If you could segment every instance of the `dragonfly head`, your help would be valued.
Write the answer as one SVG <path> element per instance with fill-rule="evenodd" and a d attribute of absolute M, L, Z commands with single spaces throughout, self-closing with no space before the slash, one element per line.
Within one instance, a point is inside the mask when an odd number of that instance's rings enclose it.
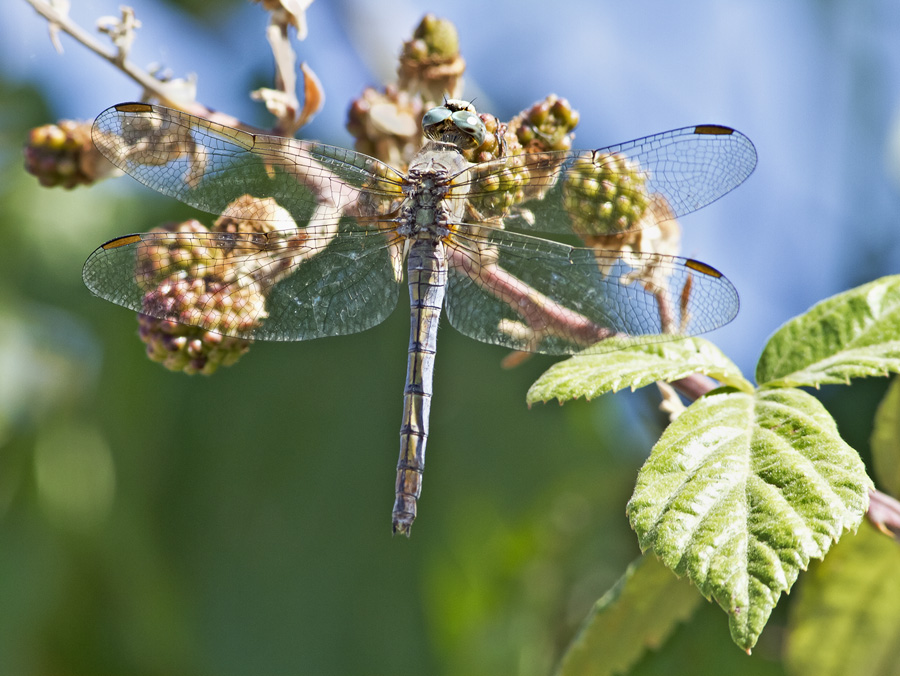
<path fill-rule="evenodd" d="M 447 99 L 442 106 L 433 108 L 426 112 L 422 122 L 424 134 L 430 139 L 455 144 L 461 151 L 476 148 L 482 144 L 486 135 L 485 125 L 478 116 L 474 107 L 470 102 L 454 99 Z"/>

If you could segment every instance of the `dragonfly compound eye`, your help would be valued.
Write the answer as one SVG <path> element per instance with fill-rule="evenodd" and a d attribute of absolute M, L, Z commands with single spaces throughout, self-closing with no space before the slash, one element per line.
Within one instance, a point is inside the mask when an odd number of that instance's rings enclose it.
<path fill-rule="evenodd" d="M 444 123 L 451 117 L 451 110 L 444 106 L 431 108 L 423 117 L 422 123 L 423 131 L 428 138 L 439 139 L 441 131 L 444 127 Z"/>
<path fill-rule="evenodd" d="M 465 103 L 466 108 L 460 109 L 460 102 L 449 100 L 445 106 L 433 108 L 424 115 L 422 123 L 425 136 L 431 139 L 454 144 L 464 150 L 479 147 L 483 142 L 486 135 L 485 126 L 469 103 Z"/>
<path fill-rule="evenodd" d="M 453 113 L 451 117 L 452 121 L 457 128 L 465 134 L 473 139 L 474 143 L 473 147 L 477 147 L 483 144 L 486 134 L 485 125 L 481 120 L 474 112 L 464 111 L 458 111 Z"/>

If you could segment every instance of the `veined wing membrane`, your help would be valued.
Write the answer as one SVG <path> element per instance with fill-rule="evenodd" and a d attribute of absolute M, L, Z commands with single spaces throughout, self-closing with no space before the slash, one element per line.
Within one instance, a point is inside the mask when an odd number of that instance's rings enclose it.
<path fill-rule="evenodd" d="M 240 218 L 244 215 L 239 207 L 228 207 L 238 198 L 247 194 L 257 197 L 271 197 L 290 212 L 296 223 L 321 222 L 345 216 L 377 217 L 394 211 L 402 199 L 402 176 L 382 162 L 354 151 L 318 143 L 250 133 L 234 129 L 172 109 L 140 103 L 114 105 L 99 115 L 92 128 L 92 138 L 99 151 L 116 166 L 151 188 L 209 213 Z M 264 221 L 266 216 L 256 213 L 253 218 Z"/>
<path fill-rule="evenodd" d="M 156 232 L 120 237 L 96 249 L 86 261 L 83 272 L 84 282 L 94 294 L 143 314 L 178 323 L 197 326 L 216 333 L 248 339 L 292 341 L 360 332 L 381 323 L 396 306 L 399 280 L 392 262 L 388 239 L 379 231 L 349 231 L 331 226 L 312 226 L 303 229 L 258 233 L 184 232 Z"/>
<path fill-rule="evenodd" d="M 523 351 L 550 354 L 572 354 L 595 344 L 597 350 L 604 350 L 602 340 L 614 336 L 631 336 L 635 342 L 654 342 L 707 332 L 726 324 L 737 315 L 739 300 L 733 285 L 712 267 L 690 259 L 646 253 L 619 254 L 569 246 L 495 228 L 471 226 L 471 233 L 455 234 L 449 244 L 450 271 L 446 304 L 449 321 L 460 332 L 478 340 Z"/>
<path fill-rule="evenodd" d="M 756 151 L 751 141 L 737 130 L 716 125 L 699 125 L 665 132 L 597 150 L 553 151 L 513 155 L 474 165 L 455 177 L 454 184 L 469 185 L 469 198 L 478 220 L 500 222 L 506 227 L 527 231 L 589 235 L 606 235 L 647 227 L 657 221 L 640 217 L 648 201 L 655 196 L 663 197 L 673 217 L 683 216 L 715 201 L 742 183 L 756 166 Z M 622 214 L 635 217 L 622 220 Z"/>

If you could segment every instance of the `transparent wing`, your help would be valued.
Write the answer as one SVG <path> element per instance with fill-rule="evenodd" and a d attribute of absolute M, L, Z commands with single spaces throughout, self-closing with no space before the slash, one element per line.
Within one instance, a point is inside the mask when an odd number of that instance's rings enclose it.
<path fill-rule="evenodd" d="M 454 184 L 468 185 L 473 220 L 500 223 L 505 227 L 529 231 L 586 235 L 605 235 L 640 229 L 657 221 L 643 218 L 647 203 L 663 198 L 673 218 L 692 212 L 718 199 L 742 183 L 752 172 L 756 164 L 756 151 L 751 141 L 738 131 L 718 125 L 700 125 L 669 131 L 598 150 L 538 152 L 510 156 L 474 165 L 455 177 Z"/>
<path fill-rule="evenodd" d="M 250 133 L 228 127 L 172 109 L 140 103 L 114 105 L 99 115 L 93 126 L 92 138 L 101 153 L 115 165 L 154 190 L 213 214 L 242 218 L 242 209 L 231 206 L 240 196 L 271 197 L 290 213 L 296 223 L 319 222 L 340 217 L 355 217 L 361 220 L 394 212 L 402 199 L 402 176 L 382 162 L 353 151 L 318 143 Z M 266 214 L 256 214 L 256 219 L 265 220 Z"/>
<path fill-rule="evenodd" d="M 388 239 L 378 231 L 349 231 L 328 225 L 264 233 L 180 232 L 156 232 L 119 237 L 101 246 L 86 260 L 82 279 L 92 292 L 107 300 L 158 319 L 201 327 L 216 333 L 248 339 L 292 341 L 359 332 L 382 322 L 397 304 L 399 278 Z"/>
<path fill-rule="evenodd" d="M 111 162 L 152 189 L 220 217 L 214 231 L 156 232 L 117 238 L 97 249 L 86 262 L 83 273 L 85 283 L 96 295 L 147 315 L 231 336 L 267 340 L 301 340 L 362 331 L 382 321 L 396 305 L 399 275 L 396 268 L 397 246 L 391 246 L 392 215 L 402 201 L 402 177 L 384 163 L 352 151 L 313 142 L 247 133 L 161 106 L 133 103 L 114 106 L 99 115 L 91 132 L 95 144 Z"/>
<path fill-rule="evenodd" d="M 446 306 L 449 322 L 460 332 L 478 340 L 523 351 L 551 354 L 570 354 L 595 344 L 602 351 L 604 339 L 629 337 L 636 342 L 655 342 L 708 332 L 729 322 L 738 313 L 739 299 L 733 285 L 715 269 L 694 260 L 657 254 L 634 253 L 622 254 L 575 247 L 502 230 L 473 226 L 471 233 L 454 235 L 448 243 L 450 266 Z"/>

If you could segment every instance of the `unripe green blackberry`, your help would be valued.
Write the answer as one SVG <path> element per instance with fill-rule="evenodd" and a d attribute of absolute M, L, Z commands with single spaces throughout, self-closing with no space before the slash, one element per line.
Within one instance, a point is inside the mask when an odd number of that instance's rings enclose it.
<path fill-rule="evenodd" d="M 496 217 L 504 215 L 512 205 L 520 201 L 523 195 L 522 189 L 529 175 L 523 161 L 524 151 L 515 134 L 510 131 L 508 125 L 500 122 L 494 115 L 483 113 L 478 116 L 485 125 L 486 133 L 484 142 L 477 148 L 462 152 L 466 159 L 475 164 L 485 163 L 503 157 L 507 158 L 506 164 L 499 171 L 496 164 L 486 165 L 483 171 L 473 167 L 467 180 L 476 179 L 477 188 L 473 187 L 469 197 L 469 204 L 481 215 L 487 217 Z"/>
<path fill-rule="evenodd" d="M 574 231 L 580 235 L 606 235 L 629 231 L 637 226 L 647 207 L 649 197 L 646 191 L 646 176 L 641 170 L 639 164 L 620 154 L 594 154 L 587 152 L 577 158 L 567 176 L 564 186 L 564 205 L 571 215 Z"/>
<path fill-rule="evenodd" d="M 183 372 L 189 375 L 197 374 L 210 375 L 216 371 L 219 366 L 229 366 L 236 362 L 250 347 L 250 341 L 224 336 L 196 327 L 189 327 L 164 320 L 160 320 L 146 315 L 139 315 L 139 335 L 146 346 L 147 354 L 150 359 L 163 365 L 170 370 Z"/>
<path fill-rule="evenodd" d="M 265 299 L 257 282 L 248 282 L 241 286 L 192 277 L 180 272 L 165 280 L 155 289 L 144 295 L 143 306 L 147 314 L 139 314 L 139 335 L 147 347 L 147 354 L 153 360 L 162 363 L 171 370 L 179 370 L 189 374 L 200 373 L 209 375 L 222 365 L 231 365 L 249 349 L 250 340 L 233 336 L 237 334 L 249 335 L 265 316 Z M 169 319 L 158 319 L 162 314 Z"/>
<path fill-rule="evenodd" d="M 147 238 L 139 244 L 136 269 L 137 281 L 146 291 L 142 302 L 147 313 L 139 315 L 140 337 L 147 345 L 147 356 L 171 369 L 192 373 L 212 374 L 219 366 L 233 364 L 249 347 L 251 340 L 233 335 L 249 335 L 265 316 L 265 297 L 263 290 L 271 287 L 279 277 L 290 271 L 295 257 L 281 256 L 264 265 L 260 260 L 254 270 L 241 269 L 247 250 L 242 247 L 237 254 L 222 246 L 208 246 L 210 231 L 200 221 L 190 220 L 179 224 L 169 224 L 153 231 L 174 233 L 176 237 L 165 240 Z M 267 234 L 278 230 L 287 233 L 283 241 L 285 249 L 291 247 L 293 240 L 304 236 L 288 212 L 272 198 L 259 198 L 243 195 L 230 203 L 216 222 L 212 231 L 236 234 Z"/>
<path fill-rule="evenodd" d="M 681 228 L 664 196 L 657 193 L 650 196 L 643 214 L 631 229 L 607 234 L 580 234 L 585 243 L 598 251 L 597 262 L 603 275 L 610 275 L 619 263 L 624 263 L 631 269 L 620 279 L 624 283 L 640 282 L 649 293 L 662 293 L 668 286 L 672 268 L 666 264 L 668 257 L 679 255 Z"/>
<path fill-rule="evenodd" d="M 446 19 L 441 19 L 432 14 L 426 14 L 413 33 L 412 39 L 404 44 L 403 56 L 417 59 L 421 61 L 430 58 L 452 59 L 459 55 L 459 40 L 457 31 L 452 22 Z"/>
<path fill-rule="evenodd" d="M 537 102 L 510 121 L 510 129 L 515 133 L 526 152 L 536 152 L 560 150 L 570 150 L 574 136 L 572 130 L 578 125 L 579 115 L 565 99 L 552 94 L 541 101 Z"/>
<path fill-rule="evenodd" d="M 91 139 L 91 123 L 68 120 L 63 120 L 56 124 L 48 124 L 31 130 L 24 152 L 26 170 L 36 176 L 44 187 L 61 186 L 68 189 L 81 185 L 90 184 L 115 170 L 96 149 Z"/>
<path fill-rule="evenodd" d="M 175 233 L 179 236 L 166 242 L 152 239 L 146 239 L 140 243 L 136 257 L 136 279 L 143 289 L 151 290 L 166 278 L 181 272 L 192 278 L 203 278 L 214 273 L 224 257 L 223 251 L 205 246 L 203 239 L 192 236 L 198 234 L 205 234 L 210 231 L 200 222 L 194 219 L 179 223 L 169 223 L 154 229 L 152 233 Z"/>
<path fill-rule="evenodd" d="M 456 28 L 449 20 L 440 19 L 430 14 L 425 16 L 416 29 L 411 40 L 404 43 L 398 70 L 398 84 L 401 89 L 421 96 L 426 104 L 436 104 L 446 98 L 458 98 L 462 92 L 462 75 L 465 69 L 465 62 L 459 54 L 459 42 Z"/>

